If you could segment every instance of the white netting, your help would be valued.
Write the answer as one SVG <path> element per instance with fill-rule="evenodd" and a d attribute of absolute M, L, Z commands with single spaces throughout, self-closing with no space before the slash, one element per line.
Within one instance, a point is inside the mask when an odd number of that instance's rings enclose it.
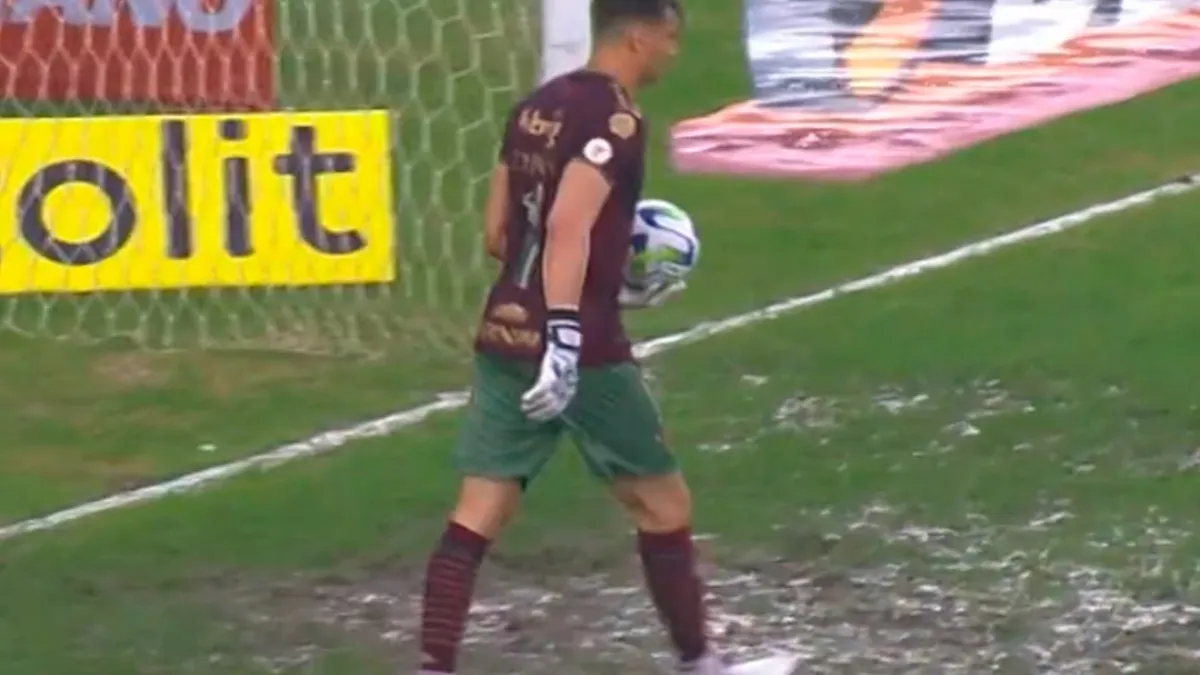
<path fill-rule="evenodd" d="M 217 346 L 328 352 L 397 350 L 449 341 L 457 348 L 465 338 L 492 268 L 481 250 L 479 216 L 505 111 L 535 80 L 539 0 L 26 0 L 0 6 L 0 83 L 6 95 L 0 137 L 6 164 L 0 182 L 0 327 L 32 337 L 89 341 L 123 338 L 151 347 Z M 280 205 L 303 202 L 300 175 L 352 166 L 355 171 L 320 182 L 318 216 L 330 230 L 353 229 L 395 237 L 385 253 L 331 262 L 305 248 L 305 224 Z M 360 111 L 345 118 L 257 118 L 246 111 Z M 316 155 L 297 154 L 295 126 L 316 125 Z M 214 116 L 175 126 L 145 116 L 158 113 Z M 332 231 L 309 234 L 332 251 L 345 244 Z M 105 190 L 123 179 L 130 190 Z M 163 262 L 172 250 L 188 259 Z M 249 187 L 237 197 L 238 176 Z M 381 279 L 394 266 L 395 281 Z M 235 159 L 246 158 L 239 175 Z"/>

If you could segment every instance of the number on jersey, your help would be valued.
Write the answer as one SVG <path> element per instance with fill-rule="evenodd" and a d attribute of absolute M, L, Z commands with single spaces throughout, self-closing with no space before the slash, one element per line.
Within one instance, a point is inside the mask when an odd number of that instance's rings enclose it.
<path fill-rule="evenodd" d="M 525 211 L 525 230 L 517 261 L 514 271 L 516 275 L 515 282 L 518 287 L 524 289 L 528 287 L 533 275 L 538 268 L 543 240 L 542 213 L 543 209 L 545 189 L 540 183 L 535 189 L 525 194 L 521 201 Z"/>

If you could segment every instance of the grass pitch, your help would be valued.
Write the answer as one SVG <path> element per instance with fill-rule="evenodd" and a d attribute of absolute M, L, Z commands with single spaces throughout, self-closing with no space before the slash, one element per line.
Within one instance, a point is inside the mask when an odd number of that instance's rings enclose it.
<path fill-rule="evenodd" d="M 813 673 L 1195 673 L 1200 602 L 1195 580 L 1196 394 L 1191 370 L 1200 247 L 1192 230 L 1200 199 L 1181 197 L 985 259 L 680 349 L 647 364 L 696 494 L 717 611 L 712 618 L 725 642 L 748 654 L 775 647 L 797 648 Z M 454 488 L 446 454 L 456 422 L 450 415 L 399 435 L 215 489 L 0 545 L 0 673 L 56 675 L 158 673 L 391 673 L 413 664 L 414 598 L 425 548 L 440 528 Z M 697 215 L 707 253 L 690 291 L 675 304 L 637 319 L 638 335 L 658 334 L 823 286 L 1171 178 L 1200 164 L 1197 87 L 1190 83 L 1129 104 L 1076 117 L 865 185 L 834 187 L 672 175 L 656 153 L 647 193 L 684 203 Z M 7 441 L 0 450 L 0 518 L 9 521 L 252 452 L 326 427 L 406 405 L 465 382 L 456 352 L 470 326 L 466 318 L 374 360 L 199 352 L 163 353 L 9 339 L 0 356 L 8 387 L 0 396 Z M 488 568 L 468 648 L 468 672 L 649 672 L 665 648 L 639 592 L 629 528 L 566 451 L 534 488 L 523 520 L 499 548 Z M 671 80 L 645 97 L 661 149 L 668 121 L 715 107 L 744 91 L 735 10 L 715 1 L 695 3 L 689 49 Z M 361 13 L 321 29 L 343 30 L 345 49 L 362 49 Z M 467 25 L 453 14 L 437 19 L 427 4 L 392 6 L 448 29 Z M 375 16 L 370 45 L 384 45 L 389 22 Z M 295 48 L 340 54 L 333 37 Z"/>

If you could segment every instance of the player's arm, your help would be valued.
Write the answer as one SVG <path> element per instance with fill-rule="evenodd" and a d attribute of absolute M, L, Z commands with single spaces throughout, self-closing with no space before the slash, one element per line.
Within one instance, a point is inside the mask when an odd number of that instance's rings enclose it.
<path fill-rule="evenodd" d="M 548 216 L 543 266 L 543 279 L 547 308 L 563 307 L 577 308 L 586 274 L 589 254 L 590 235 L 615 184 L 632 161 L 640 161 L 640 143 L 637 120 L 622 108 L 615 108 L 611 93 L 606 88 L 604 98 L 587 106 L 580 129 L 580 144 L 575 157 L 567 166 L 560 181 L 555 201 Z"/>
<path fill-rule="evenodd" d="M 578 309 L 589 257 L 591 231 L 611 191 L 610 178 L 592 163 L 579 158 L 568 163 L 560 180 L 556 198 L 549 212 L 546 230 L 542 273 L 547 308 Z"/>
<path fill-rule="evenodd" d="M 590 251 L 590 235 L 611 189 L 610 179 L 594 163 L 578 158 L 568 162 L 559 181 L 556 198 L 551 206 L 544 225 L 542 260 L 543 290 L 547 307 L 544 338 L 545 347 L 537 378 L 532 387 L 522 395 L 521 409 L 529 419 L 540 422 L 552 419 L 563 413 L 575 395 L 583 337 L 579 311 Z"/>
<path fill-rule="evenodd" d="M 493 169 L 490 182 L 489 193 L 485 207 L 485 249 L 489 255 L 500 262 L 504 262 L 506 251 L 505 220 L 509 209 L 509 183 L 508 168 L 503 162 L 499 162 Z"/>
<path fill-rule="evenodd" d="M 578 366 L 583 339 L 579 308 L 589 261 L 591 234 L 620 175 L 636 148 L 625 142 L 632 135 L 615 133 L 623 128 L 613 124 L 611 117 L 594 118 L 603 108 L 594 104 L 582 108 L 580 113 L 583 123 L 575 129 L 567 151 L 572 153 L 560 177 L 554 202 L 550 206 L 544 225 L 542 260 L 542 280 L 546 306 L 545 347 L 537 380 L 522 396 L 522 410 L 531 420 L 544 421 L 556 417 L 564 411 L 574 396 L 578 380 Z"/>

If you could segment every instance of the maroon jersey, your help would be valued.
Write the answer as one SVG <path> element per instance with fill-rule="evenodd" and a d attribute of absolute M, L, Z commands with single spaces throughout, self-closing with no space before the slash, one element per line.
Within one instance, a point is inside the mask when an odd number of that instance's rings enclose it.
<path fill-rule="evenodd" d="M 547 82 L 518 104 L 509 119 L 498 159 L 509 168 L 509 210 L 505 218 L 506 249 L 503 268 L 489 294 L 476 342 L 478 350 L 520 360 L 537 360 L 542 354 L 542 329 L 546 311 L 542 275 L 542 256 L 545 240 L 545 226 L 565 167 L 575 159 L 591 163 L 611 181 L 612 191 L 591 231 L 590 252 L 579 308 L 583 337 L 580 364 L 587 367 L 631 360 L 631 348 L 622 323 L 618 299 L 627 260 L 635 208 L 642 191 L 645 138 L 644 122 L 621 85 L 606 75 L 592 71 L 577 71 Z"/>

